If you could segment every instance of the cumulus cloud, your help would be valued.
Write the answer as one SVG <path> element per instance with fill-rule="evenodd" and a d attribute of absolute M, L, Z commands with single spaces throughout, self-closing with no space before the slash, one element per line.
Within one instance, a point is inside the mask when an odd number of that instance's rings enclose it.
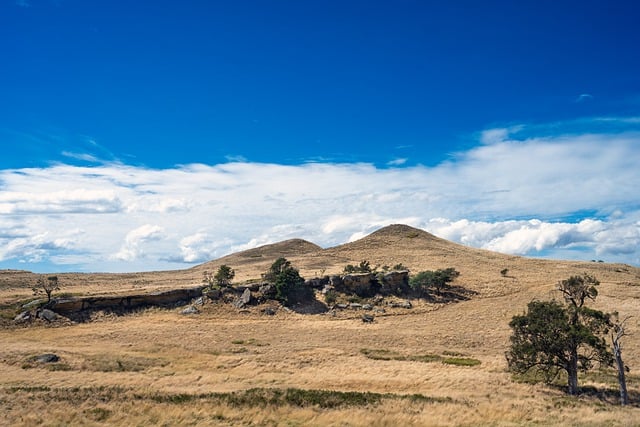
<path fill-rule="evenodd" d="M 133 261 L 143 254 L 143 244 L 150 241 L 159 240 L 163 237 L 164 232 L 163 228 L 156 225 L 145 224 L 128 232 L 125 238 L 125 241 L 119 251 L 112 256 L 114 259 L 124 261 Z"/>
<path fill-rule="evenodd" d="M 45 261 L 83 270 L 129 271 L 180 267 L 218 257 L 232 252 L 297 236 L 326 247 L 358 238 L 390 223 L 405 223 L 467 245 L 521 255 L 536 255 L 588 259 L 605 256 L 607 260 L 640 264 L 640 206 L 637 201 L 640 173 L 637 167 L 639 133 L 629 129 L 622 132 L 580 133 L 540 132 L 520 125 L 504 129 L 488 130 L 479 136 L 482 143 L 436 166 L 378 168 L 370 164 L 311 163 L 296 165 L 252 163 L 244 161 L 214 165 L 194 164 L 167 169 L 151 169 L 106 162 L 92 168 L 59 164 L 42 169 L 0 170 L 0 263 Z"/>

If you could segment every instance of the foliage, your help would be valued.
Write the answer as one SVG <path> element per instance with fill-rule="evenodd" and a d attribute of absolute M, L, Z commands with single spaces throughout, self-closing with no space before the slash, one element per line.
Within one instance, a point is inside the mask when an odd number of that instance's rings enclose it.
<path fill-rule="evenodd" d="M 356 266 L 350 264 L 345 267 L 344 269 L 344 273 L 350 274 L 355 273 L 370 273 L 375 270 L 370 266 L 370 262 L 367 260 L 363 260 Z"/>
<path fill-rule="evenodd" d="M 42 275 L 37 278 L 36 285 L 32 289 L 34 296 L 38 296 L 42 294 L 46 294 L 47 298 L 47 303 L 51 302 L 51 296 L 54 291 L 60 290 L 58 276 L 50 276 L 46 278 Z"/>
<path fill-rule="evenodd" d="M 214 274 L 214 279 L 217 285 L 221 287 L 226 287 L 231 285 L 231 281 L 235 276 L 235 271 L 228 266 L 223 264 L 219 268 L 215 275 Z"/>
<path fill-rule="evenodd" d="M 337 300 L 337 296 L 338 296 L 337 292 L 333 290 L 330 290 L 326 292 L 324 298 L 325 298 L 325 302 L 330 305 L 335 303 Z"/>
<path fill-rule="evenodd" d="M 218 269 L 216 273 L 214 274 L 208 271 L 204 271 L 203 275 L 204 277 L 203 279 L 205 283 L 208 283 L 210 287 L 216 286 L 223 287 L 227 287 L 231 285 L 231 281 L 235 276 L 235 272 L 232 268 L 228 266 L 223 264 Z"/>
<path fill-rule="evenodd" d="M 460 273 L 453 268 L 446 268 L 433 271 L 423 271 L 410 278 L 409 284 L 418 294 L 423 295 L 427 293 L 432 289 L 435 289 L 437 294 L 440 294 L 443 288 L 458 277 Z"/>
<path fill-rule="evenodd" d="M 304 285 L 305 281 L 300 275 L 298 270 L 292 266 L 290 262 L 282 257 L 277 259 L 263 276 L 266 280 L 274 285 L 276 290 L 276 299 L 288 306 L 292 305 L 293 303 L 309 299 L 313 296 L 313 291 Z"/>
<path fill-rule="evenodd" d="M 610 323 L 608 314 L 584 306 L 585 299 L 596 299 L 598 280 L 586 274 L 582 276 L 574 276 L 560 282 L 557 288 L 565 298 L 565 305 L 555 301 L 532 301 L 528 304 L 526 314 L 514 316 L 509 324 L 513 331 L 511 338 L 511 347 L 506 356 L 510 370 L 515 373 L 522 374 L 534 368 L 542 373 L 546 382 L 550 383 L 562 372 L 567 373 L 569 394 L 578 393 L 578 371 L 587 371 L 593 367 L 594 362 L 607 365 L 612 364 L 612 358 L 602 335 L 607 333 Z"/>

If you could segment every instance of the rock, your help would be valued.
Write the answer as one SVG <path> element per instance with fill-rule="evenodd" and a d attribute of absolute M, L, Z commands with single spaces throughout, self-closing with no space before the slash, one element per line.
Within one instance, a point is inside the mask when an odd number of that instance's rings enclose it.
<path fill-rule="evenodd" d="M 249 288 L 245 288 L 244 292 L 242 294 L 234 303 L 234 305 L 238 308 L 243 308 L 248 305 L 250 304 L 252 298 L 250 289 Z"/>
<path fill-rule="evenodd" d="M 384 313 L 387 311 L 384 308 L 380 307 L 376 307 L 374 310 L 374 312 L 379 313 Z"/>
<path fill-rule="evenodd" d="M 212 300 L 217 300 L 221 298 L 222 296 L 222 291 L 219 289 L 210 289 L 203 291 L 203 295 L 207 297 Z"/>
<path fill-rule="evenodd" d="M 330 281 L 330 277 L 329 276 L 325 276 L 321 278 L 313 278 L 306 281 L 305 282 L 305 286 L 309 287 L 313 289 L 321 289 L 327 285 L 328 285 Z"/>
<path fill-rule="evenodd" d="M 276 293 L 276 289 L 274 285 L 270 284 L 266 283 L 268 284 L 264 284 L 259 287 L 259 292 L 266 298 L 270 298 L 275 297 Z"/>
<path fill-rule="evenodd" d="M 405 300 L 405 301 L 391 303 L 391 307 L 394 308 L 400 308 L 411 309 L 412 307 L 412 305 L 410 301 L 409 300 Z"/>
<path fill-rule="evenodd" d="M 46 302 L 45 301 L 40 299 L 29 302 L 23 305 L 22 306 L 23 309 L 29 309 L 37 307 L 38 307 Z"/>
<path fill-rule="evenodd" d="M 240 300 L 243 304 L 247 305 L 250 304 L 251 300 L 251 292 L 249 288 L 246 288 L 240 298 Z"/>
<path fill-rule="evenodd" d="M 267 307 L 262 310 L 262 313 L 272 316 L 276 314 L 277 310 L 275 308 L 271 307 Z"/>
<path fill-rule="evenodd" d="M 337 291 L 348 294 L 366 298 L 369 297 L 373 297 L 379 289 L 379 284 L 374 273 L 361 273 L 357 274 L 349 274 L 342 277 L 342 284 L 334 284 Z"/>
<path fill-rule="evenodd" d="M 204 306 L 204 297 L 199 297 L 194 300 L 193 304 L 202 306 L 203 304 Z"/>
<path fill-rule="evenodd" d="M 38 311 L 37 316 L 39 318 L 44 320 L 48 322 L 52 322 L 58 319 L 58 315 L 54 312 L 48 309 L 43 309 Z"/>
<path fill-rule="evenodd" d="M 379 292 L 385 295 L 405 295 L 410 292 L 409 279 L 409 271 L 403 270 L 399 271 L 393 271 L 386 273 L 381 277 L 380 282 L 381 287 Z"/>
<path fill-rule="evenodd" d="M 31 312 L 29 311 L 24 311 L 20 313 L 14 318 L 14 322 L 17 323 L 22 323 L 27 322 L 31 320 Z"/>
<path fill-rule="evenodd" d="M 350 303 L 349 308 L 354 309 L 352 310 L 357 310 L 362 308 L 362 304 L 356 303 Z"/>
<path fill-rule="evenodd" d="M 194 305 L 187 307 L 179 312 L 181 313 L 179 314 L 186 315 L 190 315 L 197 314 L 200 312 Z"/>
<path fill-rule="evenodd" d="M 361 318 L 363 323 L 373 323 L 374 321 L 374 316 L 369 314 L 363 314 Z"/>
<path fill-rule="evenodd" d="M 369 304 L 366 304 L 362 305 L 362 307 L 363 310 L 368 310 L 368 311 L 373 309 L 373 306 Z"/>
<path fill-rule="evenodd" d="M 60 359 L 58 355 L 51 353 L 46 353 L 35 357 L 35 361 L 39 363 L 54 363 L 59 361 Z"/>
<path fill-rule="evenodd" d="M 339 309 L 347 309 L 348 307 L 348 305 L 346 304 L 336 304 L 334 308 Z"/>

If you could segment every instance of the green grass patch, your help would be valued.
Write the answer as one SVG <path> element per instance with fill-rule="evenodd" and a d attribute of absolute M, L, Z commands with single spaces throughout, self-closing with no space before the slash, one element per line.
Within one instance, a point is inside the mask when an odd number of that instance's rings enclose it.
<path fill-rule="evenodd" d="M 393 399 L 406 399 L 413 402 L 430 403 L 452 402 L 452 398 L 434 398 L 419 394 L 405 395 L 386 394 L 367 392 L 349 392 L 326 390 L 309 390 L 293 388 L 281 389 L 255 388 L 242 391 L 226 393 L 214 393 L 194 395 L 190 394 L 156 394 L 150 397 L 154 401 L 164 403 L 182 404 L 195 401 L 204 401 L 224 403 L 234 407 L 256 407 L 279 406 L 312 407 L 327 409 L 350 407 L 360 407 L 378 405 L 384 400 Z"/>
<path fill-rule="evenodd" d="M 161 366 L 166 366 L 168 363 L 160 359 L 126 355 L 122 354 L 118 355 L 102 354 L 87 356 L 81 368 L 88 371 L 109 372 L 138 372 L 143 371 L 152 367 Z"/>
<path fill-rule="evenodd" d="M 476 359 L 471 358 L 457 357 L 448 357 L 442 359 L 442 363 L 451 365 L 460 366 L 476 366 L 481 364 L 481 361 Z"/>
<path fill-rule="evenodd" d="M 83 412 L 92 421 L 104 421 L 111 417 L 112 412 L 99 406 L 114 401 L 146 401 L 179 405 L 192 404 L 200 405 L 215 404 L 224 404 L 234 407 L 278 407 L 282 406 L 303 407 L 311 407 L 327 409 L 374 406 L 389 400 L 402 400 L 422 404 L 455 402 L 450 397 L 431 397 L 420 394 L 400 395 L 402 394 L 291 388 L 255 388 L 232 392 L 192 394 L 186 393 L 140 393 L 138 389 L 113 386 L 54 388 L 43 386 L 25 387 L 27 386 L 7 388 L 10 393 L 28 393 L 31 399 L 48 402 L 59 401 L 70 402 L 74 404 L 91 403 L 96 406 Z"/>
<path fill-rule="evenodd" d="M 232 344 L 239 345 L 250 345 L 260 347 L 269 345 L 268 343 L 264 343 L 260 342 L 254 338 L 250 338 L 246 340 L 237 339 L 231 341 Z"/>
<path fill-rule="evenodd" d="M 388 361 L 392 360 L 397 361 L 412 361 L 428 363 L 435 362 L 441 362 L 445 364 L 460 366 L 476 366 L 481 363 L 479 360 L 465 357 L 446 357 L 436 354 L 406 355 L 393 351 L 385 349 L 361 349 L 360 352 L 368 358 L 375 360 L 379 360 Z"/>

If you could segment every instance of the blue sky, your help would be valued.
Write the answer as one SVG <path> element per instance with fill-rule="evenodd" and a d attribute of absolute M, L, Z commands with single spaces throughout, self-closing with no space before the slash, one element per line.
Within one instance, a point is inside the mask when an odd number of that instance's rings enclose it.
<path fill-rule="evenodd" d="M 460 243 L 519 255 L 616 261 L 640 265 L 640 213 L 638 161 L 640 157 L 640 40 L 640 3 L 628 1 L 339 1 L 230 1 L 140 2 L 49 0 L 3 0 L 0 4 L 0 146 L 0 268 L 22 268 L 37 271 L 127 271 L 185 267 L 238 250 L 297 236 L 327 246 L 352 240 L 391 222 L 405 222 Z"/>

